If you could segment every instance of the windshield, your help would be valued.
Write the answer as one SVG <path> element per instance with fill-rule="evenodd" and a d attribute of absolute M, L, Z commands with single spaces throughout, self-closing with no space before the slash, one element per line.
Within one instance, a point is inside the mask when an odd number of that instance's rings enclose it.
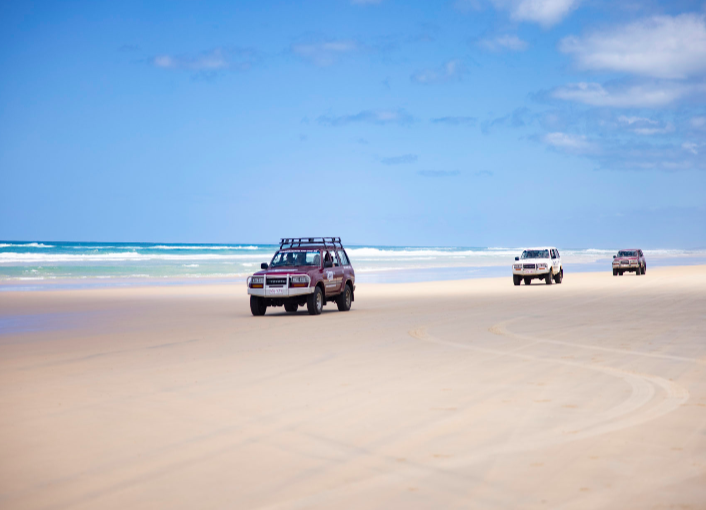
<path fill-rule="evenodd" d="M 307 266 L 320 266 L 320 255 L 318 251 L 310 251 L 302 250 L 300 251 L 284 251 L 276 253 L 272 260 L 271 267 L 284 267 Z"/>
<path fill-rule="evenodd" d="M 618 252 L 618 257 L 636 257 L 637 255 L 635 251 L 626 250 L 622 250 Z"/>
<path fill-rule="evenodd" d="M 549 250 L 527 250 L 523 251 L 521 258 L 524 259 L 532 259 L 545 258 L 549 258 Z"/>

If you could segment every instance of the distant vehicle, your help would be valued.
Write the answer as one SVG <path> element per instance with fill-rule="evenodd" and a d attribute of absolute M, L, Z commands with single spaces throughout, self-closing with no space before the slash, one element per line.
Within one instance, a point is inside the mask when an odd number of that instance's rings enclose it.
<path fill-rule="evenodd" d="M 618 254 L 613 257 L 612 267 L 614 276 L 618 275 L 622 276 L 626 272 L 634 272 L 638 275 L 644 275 L 646 272 L 646 261 L 643 253 L 641 249 L 625 249 L 619 250 Z"/>
<path fill-rule="evenodd" d="M 261 316 L 265 314 L 268 307 L 283 306 L 287 312 L 296 312 L 299 306 L 306 306 L 310 315 L 320 315 L 324 305 L 330 302 L 336 302 L 339 311 L 349 311 L 354 300 L 355 282 L 355 273 L 339 237 L 320 237 L 318 238 L 294 238 L 282 239 L 278 250 L 269 264 L 261 263 L 261 270 L 248 278 L 247 283 L 251 311 L 254 316 Z"/>
<path fill-rule="evenodd" d="M 547 285 L 551 285 L 553 282 L 562 283 L 563 277 L 563 267 L 559 251 L 553 247 L 526 248 L 520 257 L 515 257 L 515 261 L 512 266 L 513 278 L 514 285 L 518 286 L 524 280 L 525 285 L 530 285 L 532 279 L 543 279 Z"/>

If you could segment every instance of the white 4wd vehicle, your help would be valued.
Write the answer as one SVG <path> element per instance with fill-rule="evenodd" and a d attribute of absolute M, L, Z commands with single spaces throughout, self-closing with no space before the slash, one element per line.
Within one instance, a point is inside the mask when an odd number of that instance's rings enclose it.
<path fill-rule="evenodd" d="M 550 247 L 526 248 L 520 257 L 515 257 L 515 261 L 512 266 L 513 278 L 514 285 L 519 285 L 523 279 L 525 284 L 529 285 L 532 279 L 543 279 L 547 285 L 551 285 L 553 282 L 562 283 L 563 277 L 563 266 L 559 252 L 556 248 Z"/>

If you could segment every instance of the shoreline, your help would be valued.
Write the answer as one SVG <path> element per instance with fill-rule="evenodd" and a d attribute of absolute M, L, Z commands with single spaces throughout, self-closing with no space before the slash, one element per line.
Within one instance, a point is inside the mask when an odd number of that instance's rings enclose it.
<path fill-rule="evenodd" d="M 184 277 L 180 276 L 138 278 L 118 277 L 97 278 L 93 277 L 61 278 L 24 278 L 0 280 L 0 293 L 11 292 L 30 292 L 75 290 L 105 288 L 162 287 L 212 285 L 233 285 L 245 283 L 247 276 L 235 276 L 231 277 L 213 276 Z M 449 266 L 389 269 L 368 271 L 357 271 L 356 276 L 356 283 L 373 283 L 384 284 L 434 282 L 510 277 L 512 272 L 508 266 Z M 653 268 L 682 267 L 686 266 L 695 267 L 706 265 L 706 258 L 694 257 L 655 259 L 648 263 L 648 271 Z M 565 273 L 598 273 L 611 271 L 610 260 L 591 263 L 564 264 Z"/>

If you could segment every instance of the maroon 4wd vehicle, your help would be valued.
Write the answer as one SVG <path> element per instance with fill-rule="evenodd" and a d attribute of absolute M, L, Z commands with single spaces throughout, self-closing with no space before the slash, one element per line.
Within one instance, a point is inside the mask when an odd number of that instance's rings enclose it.
<path fill-rule="evenodd" d="M 306 305 L 310 315 L 317 315 L 321 313 L 324 305 L 330 302 L 336 302 L 339 311 L 349 311 L 354 300 L 355 282 L 355 273 L 340 239 L 335 237 L 319 238 L 295 238 L 283 239 L 269 266 L 266 262 L 261 265 L 262 270 L 247 279 L 247 284 L 251 311 L 254 316 L 263 316 L 269 306 L 283 306 L 287 312 L 296 312 L 299 306 Z"/>
<path fill-rule="evenodd" d="M 624 272 L 634 272 L 638 275 L 644 275 L 646 272 L 646 263 L 642 249 L 623 249 L 618 252 L 617 256 L 613 257 L 612 267 L 614 276 L 618 275 L 622 276 Z"/>

